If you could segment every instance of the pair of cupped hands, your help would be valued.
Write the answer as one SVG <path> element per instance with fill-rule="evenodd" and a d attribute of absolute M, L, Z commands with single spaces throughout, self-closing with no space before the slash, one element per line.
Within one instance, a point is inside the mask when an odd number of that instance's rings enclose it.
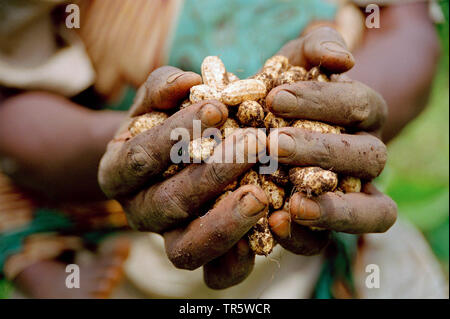
<path fill-rule="evenodd" d="M 201 130 L 221 126 L 228 117 L 227 107 L 218 101 L 208 100 L 196 103 L 173 114 L 163 124 L 131 138 L 127 129 L 129 122 L 124 123 L 108 146 L 99 168 L 99 182 L 106 195 L 119 201 L 126 212 L 129 224 L 134 229 L 162 234 L 167 255 L 175 267 L 192 270 L 203 265 L 205 282 L 210 288 L 221 289 L 240 283 L 249 275 L 253 268 L 255 256 L 249 247 L 245 235 L 268 210 L 268 200 L 263 190 L 255 185 L 242 186 L 229 195 L 211 210 L 206 205 L 223 192 L 224 187 L 250 169 L 255 163 L 222 163 L 214 162 L 190 165 L 172 177 L 162 181 L 158 178 L 171 163 L 170 151 L 176 141 L 170 139 L 172 130 L 185 127 L 192 135 L 194 119 L 201 121 Z M 247 152 L 259 152 L 268 148 L 271 155 L 280 163 L 295 166 L 318 166 L 339 173 L 361 178 L 363 182 L 362 192 L 346 194 L 330 192 L 309 199 L 301 193 L 291 195 L 288 212 L 281 210 L 270 214 L 269 225 L 276 240 L 280 245 L 294 254 L 307 255 L 318 254 L 328 244 L 331 230 L 355 234 L 387 231 L 396 220 L 397 210 L 395 203 L 369 183 L 383 171 L 387 156 L 386 147 L 379 138 L 387 113 L 386 103 L 379 94 L 363 84 L 341 75 L 333 76 L 331 82 L 300 82 L 276 87 L 267 95 L 266 106 L 274 114 L 285 118 L 317 120 L 342 126 L 356 134 L 324 134 L 308 132 L 300 128 L 289 127 L 272 130 L 268 136 L 259 130 L 251 128 L 237 130 L 217 147 L 240 147 Z M 308 68 L 320 65 L 321 69 L 331 74 L 342 74 L 353 67 L 354 59 L 340 35 L 332 28 L 319 28 L 287 44 L 277 53 L 288 57 L 291 64 Z M 191 87 L 202 83 L 201 75 L 168 66 L 164 66 L 154 71 L 139 91 L 136 101 L 129 113 L 129 118 L 154 110 L 169 110 L 178 108 L 183 100 L 187 98 Z M 310 226 L 326 229 L 322 231 L 312 231 Z M 279 145 L 274 150 L 268 145 Z"/>

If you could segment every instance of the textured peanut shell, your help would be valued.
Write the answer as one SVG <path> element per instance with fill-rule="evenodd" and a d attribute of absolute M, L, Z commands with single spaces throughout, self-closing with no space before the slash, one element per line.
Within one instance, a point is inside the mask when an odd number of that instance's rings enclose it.
<path fill-rule="evenodd" d="M 202 85 L 197 85 L 192 87 L 191 86 L 189 99 L 192 104 L 195 103 L 199 102 L 203 100 L 209 100 L 211 99 L 220 100 L 221 96 L 219 92 L 214 88 L 204 84 L 200 84 Z"/>
<path fill-rule="evenodd" d="M 128 129 L 132 137 L 133 137 L 158 125 L 163 123 L 168 117 L 168 115 L 162 112 L 153 111 L 137 117 L 130 123 L 130 124 Z"/>
<path fill-rule="evenodd" d="M 264 124 L 267 129 L 274 128 L 280 128 L 289 126 L 289 122 L 286 120 L 280 117 L 275 116 L 273 113 L 269 112 L 268 112 L 264 119 Z"/>
<path fill-rule="evenodd" d="M 261 186 L 261 181 L 258 173 L 251 169 L 244 174 L 240 181 L 240 186 L 248 185 L 252 185 Z"/>
<path fill-rule="evenodd" d="M 237 105 L 245 101 L 251 100 L 255 101 L 265 96 L 266 94 L 266 88 L 265 84 L 261 81 L 254 79 L 246 79 L 244 80 L 240 80 L 229 84 L 222 92 L 221 100 L 224 104 L 231 105 Z"/>
<path fill-rule="evenodd" d="M 271 89 L 275 86 L 275 81 L 272 75 L 268 74 L 264 72 L 261 72 L 252 77 L 254 79 L 259 80 L 263 82 L 266 88 L 266 94 L 268 94 Z"/>
<path fill-rule="evenodd" d="M 192 106 L 192 102 L 189 99 L 189 98 L 185 100 L 184 100 L 180 106 L 180 110 L 183 109 L 184 109 L 190 106 L 191 104 Z"/>
<path fill-rule="evenodd" d="M 275 81 L 281 73 L 287 70 L 289 66 L 289 62 L 287 58 L 283 56 L 278 55 L 270 58 L 266 61 L 263 68 L 263 72 L 270 75 Z"/>
<path fill-rule="evenodd" d="M 290 169 L 289 173 L 289 177 L 292 184 L 300 191 L 304 192 L 310 196 L 313 195 L 317 196 L 327 192 L 331 192 L 335 190 L 338 184 L 338 178 L 337 174 L 328 170 L 325 170 L 319 167 L 296 167 Z"/>
<path fill-rule="evenodd" d="M 358 178 L 350 176 L 339 177 L 338 191 L 339 190 L 345 193 L 360 192 L 361 190 L 361 180 Z"/>
<path fill-rule="evenodd" d="M 248 236 L 249 246 L 255 254 L 267 256 L 271 253 L 275 245 L 275 241 L 270 231 L 268 220 L 268 216 L 263 216 L 265 217 L 260 218 L 253 228 L 249 231 Z"/>
<path fill-rule="evenodd" d="M 232 191 L 236 189 L 238 185 L 238 180 L 236 180 L 234 181 L 226 186 L 225 185 L 224 191 Z"/>
<path fill-rule="evenodd" d="M 189 145 L 189 154 L 191 161 L 197 160 L 198 161 L 203 161 L 210 157 L 213 153 L 216 143 L 214 139 L 210 138 L 198 138 L 193 140 L 192 140 Z"/>
<path fill-rule="evenodd" d="M 270 230 L 268 222 L 267 215 L 260 219 L 254 227 L 249 231 L 248 235 L 249 245 L 253 252 L 258 255 L 263 255 L 267 256 L 273 249 L 275 242 Z M 240 185 L 255 185 L 261 187 L 265 192 L 271 206 L 277 206 L 281 196 L 278 192 L 280 191 L 276 185 L 271 182 L 269 183 L 262 181 L 264 175 L 259 175 L 255 170 L 250 170 L 244 174 L 240 181 Z M 284 198 L 284 190 L 282 195 Z"/>
<path fill-rule="evenodd" d="M 216 56 L 207 56 L 203 61 L 201 67 L 201 71 L 203 83 L 219 91 L 223 90 L 228 83 L 229 79 L 228 80 L 228 75 L 224 65 L 220 58 Z"/>
<path fill-rule="evenodd" d="M 259 127 L 262 125 L 264 118 L 264 110 L 262 106 L 258 102 L 254 101 L 243 101 L 239 106 L 238 111 L 236 116 L 240 123 L 245 126 L 255 127 Z"/>
<path fill-rule="evenodd" d="M 318 67 L 312 67 L 308 72 L 306 78 L 306 80 L 317 80 L 320 74 L 321 75 L 320 71 Z"/>
<path fill-rule="evenodd" d="M 282 186 L 286 186 L 289 182 L 289 176 L 285 169 L 283 167 L 279 166 L 277 170 L 271 174 L 269 174 L 261 175 L 265 177 L 264 178 L 268 179 L 272 181 L 276 184 Z"/>
<path fill-rule="evenodd" d="M 266 175 L 260 175 L 261 184 L 264 191 L 269 201 L 270 207 L 276 210 L 281 209 L 279 208 L 283 207 L 284 202 L 285 192 L 283 188 L 279 186 L 269 179 L 264 176 Z"/>
<path fill-rule="evenodd" d="M 227 73 L 228 83 L 232 83 L 240 80 L 239 77 L 237 77 L 234 73 L 228 72 Z"/>
<path fill-rule="evenodd" d="M 175 175 L 177 173 L 182 169 L 182 165 L 178 164 L 172 164 L 162 174 L 163 178 L 168 178 Z"/>
<path fill-rule="evenodd" d="M 302 79 L 306 79 L 307 74 L 308 72 L 304 67 L 298 66 L 290 66 L 288 69 L 288 71 L 292 71 L 301 75 Z"/>
<path fill-rule="evenodd" d="M 276 84 L 277 86 L 285 84 L 289 84 L 304 80 L 305 78 L 305 74 L 301 71 L 296 70 L 298 69 L 290 69 L 286 71 L 282 73 L 281 73 L 277 80 Z"/>
<path fill-rule="evenodd" d="M 237 121 L 232 118 L 229 117 L 220 128 L 221 135 L 223 139 L 227 137 L 232 134 L 235 130 L 239 128 L 239 123 L 238 125 Z"/>
<path fill-rule="evenodd" d="M 330 133 L 333 134 L 340 134 L 342 129 L 341 127 L 331 125 L 320 122 L 315 121 L 303 120 L 297 120 L 292 123 L 292 127 L 301 128 L 309 131 L 316 132 L 324 134 Z"/>

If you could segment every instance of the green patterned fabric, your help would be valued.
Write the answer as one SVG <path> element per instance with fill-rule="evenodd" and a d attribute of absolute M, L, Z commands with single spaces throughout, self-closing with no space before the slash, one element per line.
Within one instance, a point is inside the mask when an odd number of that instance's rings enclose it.
<path fill-rule="evenodd" d="M 8 257 L 21 251 L 23 246 L 24 240 L 29 236 L 33 234 L 44 233 L 54 233 L 79 236 L 83 241 L 84 245 L 93 247 L 108 236 L 115 234 L 120 230 L 116 228 L 107 228 L 96 230 L 85 230 L 81 229 L 71 220 L 65 215 L 55 210 L 45 209 L 42 208 L 35 211 L 34 217 L 30 223 L 23 227 L 15 229 L 11 231 L 0 233 L 0 278 L 2 278 L 4 265 Z"/>
<path fill-rule="evenodd" d="M 61 232 L 65 230 L 72 229 L 74 225 L 67 217 L 53 210 L 42 209 L 38 209 L 35 213 L 34 217 L 30 223 L 23 227 L 15 229 L 11 231 L 0 233 L 0 276 L 1 276 L 5 261 L 10 255 L 15 254 L 21 251 L 25 238 L 33 234 L 41 233 L 54 232 L 56 231 Z"/>
<path fill-rule="evenodd" d="M 219 55 L 229 71 L 234 73 L 242 79 L 252 75 L 261 67 L 265 60 L 274 54 L 287 42 L 298 37 L 304 27 L 313 19 L 332 19 L 336 11 L 335 5 L 327 1 L 309 0 L 233 0 L 221 1 L 199 0 L 185 0 L 183 9 L 180 15 L 170 54 L 169 64 L 187 70 L 199 72 L 201 63 L 204 57 L 210 55 Z"/>
<path fill-rule="evenodd" d="M 355 291 L 352 268 L 352 263 L 355 257 L 356 257 L 358 236 L 349 234 L 333 232 L 331 243 L 327 249 L 325 262 L 323 264 L 320 276 L 315 288 L 314 297 L 316 299 L 333 299 L 332 286 L 337 279 L 342 281 L 349 290 L 352 296 L 355 296 Z"/>

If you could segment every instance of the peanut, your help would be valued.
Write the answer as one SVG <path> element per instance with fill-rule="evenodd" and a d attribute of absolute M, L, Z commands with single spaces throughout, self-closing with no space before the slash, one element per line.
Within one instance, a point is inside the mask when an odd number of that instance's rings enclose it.
<path fill-rule="evenodd" d="M 204 84 L 213 88 L 219 91 L 223 90 L 229 81 L 227 72 L 223 63 L 219 57 L 215 56 L 207 56 L 203 61 L 201 67 L 201 72 Z"/>
<path fill-rule="evenodd" d="M 165 172 L 163 172 L 163 178 L 168 178 L 175 175 L 177 173 L 182 169 L 182 165 L 178 164 L 172 164 L 167 168 Z"/>
<path fill-rule="evenodd" d="M 284 119 L 280 117 L 275 116 L 273 113 L 270 112 L 269 111 L 264 119 L 264 124 L 267 129 L 274 128 L 280 128 L 289 126 L 289 122 Z"/>
<path fill-rule="evenodd" d="M 317 80 L 317 79 L 321 73 L 318 67 L 314 67 L 310 69 L 307 74 L 306 77 L 307 80 Z"/>
<path fill-rule="evenodd" d="M 189 98 L 191 103 L 195 103 L 199 102 L 203 100 L 207 100 L 211 99 L 220 100 L 221 96 L 219 92 L 214 88 L 204 84 L 200 84 L 202 85 L 198 85 L 191 87 L 190 92 L 190 96 Z"/>
<path fill-rule="evenodd" d="M 266 95 L 266 86 L 262 81 L 254 79 L 246 79 L 244 80 L 239 80 L 229 84 L 222 92 L 221 100 L 224 104 L 234 106 L 232 105 L 237 105 L 245 101 L 252 100 L 254 101 L 263 97 Z"/>
<path fill-rule="evenodd" d="M 192 140 L 189 145 L 189 154 L 191 161 L 203 161 L 210 157 L 213 153 L 214 149 L 216 145 L 216 141 L 212 138 L 199 138 Z"/>
<path fill-rule="evenodd" d="M 164 122 L 168 117 L 168 115 L 162 112 L 153 111 L 137 117 L 130 123 L 129 128 L 132 137 L 133 137 L 158 125 Z"/>
<path fill-rule="evenodd" d="M 339 190 L 345 193 L 360 192 L 361 190 L 361 180 L 358 178 L 350 176 L 339 177 L 338 191 Z"/>
<path fill-rule="evenodd" d="M 180 110 L 183 109 L 184 109 L 190 106 L 191 104 L 192 106 L 191 100 L 190 102 L 189 98 L 185 100 L 184 100 L 180 106 Z"/>
<path fill-rule="evenodd" d="M 240 80 L 239 77 L 238 77 L 233 73 L 229 72 L 227 73 L 228 83 L 232 83 Z"/>
<path fill-rule="evenodd" d="M 300 191 L 305 192 L 309 196 L 315 195 L 316 196 L 320 195 L 326 192 L 334 191 L 336 188 L 338 183 L 338 179 L 337 174 L 328 170 L 325 170 L 319 167 L 296 167 L 290 169 L 289 173 L 289 177 L 292 184 Z"/>
<path fill-rule="evenodd" d="M 224 123 L 220 128 L 221 135 L 223 139 L 227 137 L 233 133 L 239 126 L 237 122 L 237 121 L 232 118 L 227 118 L 227 119 Z"/>
<path fill-rule="evenodd" d="M 272 234 L 271 234 L 268 222 L 268 214 L 258 220 L 257 224 L 250 230 L 248 234 L 249 245 L 256 255 L 268 255 L 272 251 L 275 244 Z M 261 187 L 265 192 L 271 206 L 272 207 L 281 207 L 283 204 L 284 190 L 280 188 L 271 181 L 263 180 L 263 175 L 259 175 L 258 173 L 251 169 L 241 178 L 240 185 L 255 185 Z"/>
<path fill-rule="evenodd" d="M 267 197 L 269 201 L 270 207 L 276 210 L 280 209 L 283 206 L 284 202 L 285 192 L 283 188 L 279 186 L 269 179 L 264 175 L 260 176 L 262 187 L 262 188 L 266 194 Z"/>
<path fill-rule="evenodd" d="M 275 245 L 275 241 L 270 230 L 267 216 L 263 216 L 265 217 L 260 218 L 256 224 L 249 232 L 248 235 L 249 245 L 255 254 L 259 255 L 263 255 L 267 256 L 271 253 Z"/>
<path fill-rule="evenodd" d="M 281 73 L 287 70 L 289 66 L 289 62 L 287 58 L 283 56 L 278 55 L 270 58 L 266 61 L 263 68 L 263 72 L 270 75 L 275 81 L 278 78 Z"/>
<path fill-rule="evenodd" d="M 237 114 L 237 117 L 240 123 L 245 126 L 255 127 L 259 127 L 262 125 L 264 118 L 264 110 L 262 106 L 258 102 L 254 101 L 245 101 L 240 104 Z"/>
<path fill-rule="evenodd" d="M 324 134 L 328 133 L 335 134 L 340 134 L 342 129 L 341 127 L 329 125 L 321 122 L 305 120 L 297 120 L 292 123 L 292 127 L 302 128 L 303 129 Z"/>
<path fill-rule="evenodd" d="M 301 81 L 313 81 L 326 82 L 330 79 L 319 71 L 319 67 L 314 67 L 307 71 L 301 67 L 290 65 L 288 59 L 282 56 L 275 56 L 267 60 L 261 72 L 249 79 L 240 80 L 236 75 L 227 71 L 222 61 L 216 56 L 210 56 L 205 58 L 202 64 L 202 69 L 203 84 L 191 87 L 189 99 L 183 102 L 180 108 L 185 108 L 199 101 L 209 99 L 216 99 L 229 106 L 229 117 L 220 128 L 223 140 L 240 127 L 259 127 L 263 125 L 268 129 L 292 126 L 323 134 L 341 134 L 345 128 L 315 121 L 303 120 L 291 120 L 276 116 L 265 108 L 265 97 L 274 86 Z M 260 186 L 265 193 L 269 202 L 270 209 L 247 234 L 251 249 L 257 254 L 268 256 L 276 243 L 270 231 L 268 220 L 269 213 L 280 208 L 289 212 L 289 195 L 294 191 L 300 191 L 305 193 L 309 196 L 317 196 L 326 192 L 339 191 L 346 193 L 361 191 L 361 181 L 357 178 L 349 176 L 339 176 L 334 172 L 317 167 L 290 167 L 288 173 L 285 166 L 280 166 L 273 174 L 261 175 L 251 169 L 238 179 L 224 187 L 223 194 L 217 198 L 213 207 L 217 206 L 223 199 L 239 186 L 248 185 Z M 135 119 L 129 128 L 132 136 L 151 128 L 162 123 L 167 117 L 166 113 L 156 112 L 151 112 Z M 216 141 L 211 138 L 201 138 L 192 140 L 189 146 L 189 155 L 192 160 L 204 160 L 213 154 Z M 172 164 L 163 174 L 163 178 L 169 178 L 185 167 L 180 164 Z"/>
<path fill-rule="evenodd" d="M 307 76 L 308 71 L 304 68 L 299 66 L 290 66 L 288 69 L 288 71 L 291 71 L 297 73 L 299 77 L 301 77 L 302 80 L 305 80 Z"/>
<path fill-rule="evenodd" d="M 240 186 L 247 185 L 252 185 L 261 186 L 261 181 L 259 177 L 259 174 L 254 171 L 255 170 L 250 169 L 247 173 L 245 173 L 240 182 Z"/>
<path fill-rule="evenodd" d="M 289 177 L 287 172 L 285 171 L 283 167 L 278 167 L 278 169 L 273 173 L 269 175 L 265 175 L 264 174 L 265 178 L 269 179 L 278 185 L 285 186 L 287 185 L 289 181 Z"/>
<path fill-rule="evenodd" d="M 260 72 L 251 78 L 262 81 L 266 87 L 266 94 L 268 94 L 275 84 L 275 81 L 273 77 L 269 74 L 264 72 Z"/>
<path fill-rule="evenodd" d="M 289 69 L 281 74 L 277 79 L 276 85 L 290 84 L 293 83 L 303 80 L 305 78 L 305 74 L 301 71 L 299 71 L 296 69 Z"/>

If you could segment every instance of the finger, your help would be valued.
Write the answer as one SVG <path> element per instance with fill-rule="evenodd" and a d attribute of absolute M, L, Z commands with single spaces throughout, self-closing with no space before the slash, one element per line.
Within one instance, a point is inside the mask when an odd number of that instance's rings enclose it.
<path fill-rule="evenodd" d="M 238 189 L 221 201 L 218 205 L 203 216 L 194 220 L 185 228 L 180 228 L 164 233 L 166 252 L 172 263 L 178 268 L 193 270 L 205 264 L 229 251 L 233 245 L 235 245 L 267 211 L 268 207 L 268 200 L 263 190 L 254 185 L 247 185 Z"/>
<path fill-rule="evenodd" d="M 280 163 L 296 166 L 318 166 L 324 169 L 329 169 L 339 173 L 369 180 L 373 179 L 381 173 L 385 165 L 387 158 L 387 151 L 386 147 L 380 140 L 373 136 L 368 134 L 360 135 L 336 134 L 325 134 L 312 132 L 299 128 L 288 127 L 275 130 L 270 133 L 268 143 L 271 156 L 277 158 Z"/>
<path fill-rule="evenodd" d="M 271 214 L 269 218 L 269 224 L 273 235 L 277 242 L 284 248 L 295 254 L 311 256 L 309 255 L 315 255 L 321 252 L 329 242 L 330 232 L 326 231 L 313 231 L 306 227 L 291 222 L 291 217 L 289 213 L 285 211 L 278 211 Z"/>
<path fill-rule="evenodd" d="M 334 29 L 330 27 L 321 27 L 313 30 L 305 36 L 290 42 L 281 49 L 278 54 L 288 57 L 291 64 L 310 68 L 314 66 L 319 66 L 324 71 L 330 73 L 339 73 L 346 72 L 354 66 L 355 62 L 354 58 L 348 49 L 342 36 Z"/>
<path fill-rule="evenodd" d="M 290 213 L 293 219 L 297 224 L 318 227 L 343 232 L 356 234 L 367 233 L 379 233 L 387 231 L 395 222 L 397 215 L 397 207 L 394 201 L 387 196 L 381 193 L 371 184 L 366 184 L 361 193 L 350 193 L 346 194 L 329 192 L 317 197 L 308 199 L 305 195 L 298 193 L 294 194 L 291 198 L 290 205 Z"/>
<path fill-rule="evenodd" d="M 191 87 L 202 83 L 201 75 L 191 72 L 186 72 L 171 66 L 163 66 L 152 72 L 145 83 L 141 87 L 138 92 L 134 103 L 130 110 L 130 116 L 137 116 L 148 112 L 151 110 L 166 110 L 178 107 L 183 100 L 188 97 L 189 93 Z"/>
<path fill-rule="evenodd" d="M 207 286 L 212 289 L 224 289 L 238 284 L 248 277 L 254 267 L 255 255 L 250 248 L 247 239 L 242 239 L 228 251 L 228 252 L 204 265 L 203 270 L 204 280 Z"/>
<path fill-rule="evenodd" d="M 129 223 L 136 229 L 161 233 L 161 232 L 177 227 L 201 213 L 201 208 L 207 202 L 214 199 L 223 192 L 224 187 L 236 179 L 255 165 L 258 152 L 265 151 L 266 147 L 266 135 L 258 129 L 237 130 L 222 143 L 217 146 L 213 155 L 211 163 L 197 164 L 190 165 L 172 177 L 143 191 L 139 192 L 133 199 L 123 202 L 124 208 L 127 213 Z M 222 160 L 222 154 L 231 154 L 230 158 L 238 153 L 243 154 L 241 162 L 232 161 L 228 162 Z"/>
<path fill-rule="evenodd" d="M 387 105 L 383 98 L 376 92 L 365 85 L 357 81 L 345 82 L 328 82 L 303 81 L 295 83 L 279 86 L 272 90 L 268 95 L 266 99 L 266 104 L 270 111 L 279 116 L 286 118 L 295 118 L 321 121 L 365 131 L 372 131 L 377 129 L 382 126 L 385 121 L 387 114 Z"/>
<path fill-rule="evenodd" d="M 99 177 L 100 186 L 106 195 L 112 198 L 129 194 L 141 188 L 148 180 L 164 171 L 171 162 L 170 157 L 171 150 L 173 146 L 178 140 L 171 140 L 171 134 L 175 129 L 184 128 L 192 140 L 193 135 L 194 121 L 201 121 L 201 132 L 205 129 L 222 125 L 227 118 L 228 114 L 227 108 L 221 102 L 211 100 L 197 103 L 176 113 L 160 125 L 155 127 L 127 140 L 120 145 L 115 145 L 108 149 L 100 164 Z"/>

